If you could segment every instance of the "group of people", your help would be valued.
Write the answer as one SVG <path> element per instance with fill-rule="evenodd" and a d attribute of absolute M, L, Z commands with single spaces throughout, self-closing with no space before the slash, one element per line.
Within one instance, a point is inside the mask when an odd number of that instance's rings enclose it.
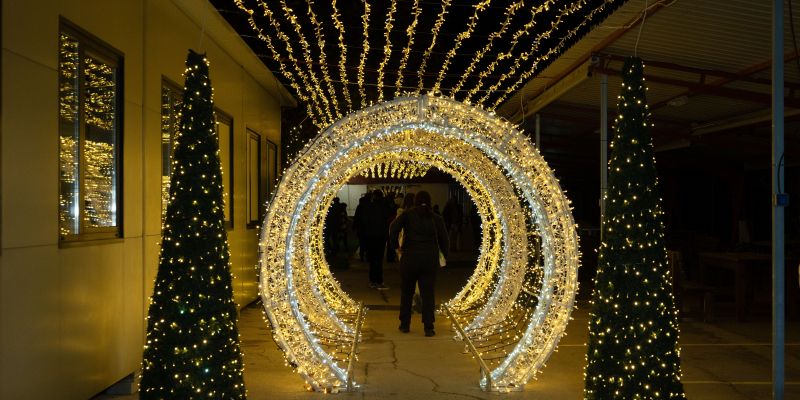
<path fill-rule="evenodd" d="M 383 290 L 387 289 L 383 277 L 383 261 L 385 256 L 390 260 L 399 259 L 401 276 L 400 323 L 399 329 L 406 333 L 410 332 L 413 296 L 418 286 L 421 300 L 422 318 L 426 337 L 435 335 L 434 327 L 435 289 L 437 271 L 441 265 L 440 255 L 446 259 L 451 248 L 444 219 L 433 211 L 430 194 L 424 190 L 415 194 L 407 193 L 398 208 L 394 203 L 394 198 L 386 198 L 381 190 L 376 190 L 361 198 L 355 211 L 353 226 L 359 240 L 360 256 L 369 262 L 369 281 L 372 288 Z"/>

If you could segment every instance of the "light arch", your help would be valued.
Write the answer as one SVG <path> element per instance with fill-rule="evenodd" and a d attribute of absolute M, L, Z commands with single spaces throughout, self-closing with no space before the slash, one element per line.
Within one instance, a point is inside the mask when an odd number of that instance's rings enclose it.
<path fill-rule="evenodd" d="M 343 292 L 320 257 L 320 215 L 343 180 L 379 159 L 410 158 L 443 168 L 470 186 L 472 196 L 491 196 L 491 206 L 482 207 L 481 215 L 485 229 L 496 229 L 492 241 L 482 243 L 481 260 L 484 264 L 449 305 L 456 310 L 470 306 L 477 310 L 468 328 L 478 329 L 501 321 L 510 311 L 521 289 L 522 277 L 529 268 L 540 268 L 542 277 L 536 307 L 518 343 L 498 367 L 491 372 L 493 385 L 506 388 L 523 386 L 544 364 L 562 336 L 571 312 L 577 285 L 578 251 L 576 230 L 568 202 L 552 172 L 527 138 L 510 124 L 486 111 L 445 98 L 420 96 L 399 98 L 358 111 L 330 126 L 313 140 L 285 172 L 268 209 L 260 239 L 260 293 L 277 342 L 284 351 L 287 359 L 313 389 L 336 390 L 347 385 L 347 373 L 319 343 L 320 330 L 344 336 L 353 335 L 353 327 L 339 315 L 353 312 L 356 303 Z M 544 261 L 542 265 L 529 265 L 529 233 L 533 228 L 540 234 Z"/>

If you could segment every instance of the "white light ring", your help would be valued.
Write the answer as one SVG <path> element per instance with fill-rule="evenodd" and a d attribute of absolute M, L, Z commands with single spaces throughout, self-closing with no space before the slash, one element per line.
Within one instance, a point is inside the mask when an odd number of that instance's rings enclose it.
<path fill-rule="evenodd" d="M 399 110 L 403 111 L 404 107 L 406 112 L 401 119 L 408 120 L 408 115 L 413 115 L 413 112 L 408 111 L 409 108 L 413 108 L 414 104 L 409 104 L 407 103 L 417 102 L 417 99 L 399 99 L 386 105 L 381 105 L 374 107 L 369 110 L 371 116 L 376 116 L 378 117 L 389 115 L 389 120 L 393 118 L 396 120 L 397 117 L 392 116 L 388 114 Z M 557 209 L 561 208 L 564 212 L 561 216 L 567 215 L 566 219 L 562 219 L 561 221 L 556 221 L 548 228 L 561 228 L 563 229 L 556 229 L 564 232 L 563 228 L 571 223 L 571 216 L 569 216 L 568 208 L 568 204 L 565 200 L 561 201 L 557 201 L 553 202 L 552 199 L 553 196 L 547 196 L 546 200 L 551 200 L 543 205 L 548 209 L 549 213 L 553 208 Z M 572 240 L 571 243 L 568 243 L 570 238 L 575 239 L 574 228 L 574 222 L 572 225 L 572 230 L 566 230 L 566 235 L 562 238 L 558 237 L 558 235 L 553 236 L 556 241 L 562 241 L 565 237 L 567 240 L 566 244 L 562 246 L 560 250 L 562 249 L 568 253 L 572 253 L 577 254 L 577 240 Z M 574 296 L 574 290 L 567 290 L 565 289 L 556 295 L 560 297 L 556 300 L 563 300 L 562 297 L 567 297 L 566 301 L 556 301 L 551 304 L 558 305 L 560 308 L 557 310 L 562 310 L 565 308 L 571 309 L 571 304 L 573 299 L 572 296 Z M 556 332 L 558 337 L 563 331 L 564 326 L 566 323 L 566 319 L 557 318 L 562 321 L 552 321 L 553 318 L 550 318 L 550 322 L 554 322 L 553 324 L 549 324 L 548 327 L 556 329 L 549 330 L 552 332 Z M 558 261 L 565 259 L 569 262 L 574 262 L 573 266 L 577 267 L 577 257 L 563 256 L 557 254 L 553 257 L 544 257 L 548 260 L 554 261 L 556 265 L 561 265 Z M 453 110 L 464 106 L 461 106 L 457 103 L 448 100 L 436 99 L 432 99 L 432 103 L 437 103 L 440 105 L 446 103 L 451 103 Z M 558 271 L 559 273 L 555 275 L 556 281 L 562 281 L 564 280 L 559 278 L 568 278 L 575 275 L 574 273 L 564 273 L 562 268 L 562 270 Z M 488 121 L 484 120 L 479 122 L 486 125 L 479 126 L 485 128 L 493 125 L 498 126 L 497 121 Z M 456 115 L 455 121 L 457 121 L 460 125 L 467 124 L 463 121 L 467 121 L 468 118 L 461 116 Z M 534 342 L 530 336 L 531 335 L 526 335 L 526 340 L 522 341 L 526 343 L 520 343 L 515 350 L 519 350 L 521 344 L 526 344 Z M 262 291 L 265 295 L 269 294 L 270 285 L 262 285 Z M 467 117 L 473 117 L 477 114 L 483 113 L 481 110 L 470 109 L 469 111 L 473 113 Z M 542 176 L 534 176 L 528 171 L 527 177 L 530 178 L 532 177 L 533 182 L 536 182 L 536 179 L 540 179 Z M 440 106 L 438 111 L 445 111 L 441 114 L 446 114 L 447 109 L 446 105 L 444 106 Z M 272 248 L 272 249 L 277 250 L 286 250 L 286 248 L 279 245 Z M 545 169 L 548 173 L 549 177 L 552 177 L 552 174 L 543 162 L 540 164 L 544 165 Z M 546 342 L 553 342 L 546 338 L 552 337 L 552 335 L 546 335 L 542 338 Z M 532 154 L 536 157 L 540 158 L 537 153 L 534 151 L 525 155 L 529 156 Z M 276 216 L 280 216 L 286 222 L 286 216 L 279 213 L 275 213 Z M 562 200 L 563 196 L 558 189 L 557 182 L 555 186 L 557 194 L 561 195 Z M 343 124 L 338 123 L 332 127 L 334 130 Z M 261 260 L 269 261 L 269 256 L 263 256 Z M 267 230 L 267 225 L 265 222 L 265 230 L 262 236 L 266 236 Z M 511 126 L 504 122 L 505 126 L 499 125 L 503 128 L 507 128 Z M 571 267 L 567 264 L 566 269 L 575 271 L 575 268 L 568 268 Z M 262 249 L 266 249 L 270 247 L 263 243 Z M 560 285 L 559 288 L 563 288 L 568 287 L 568 285 Z M 527 163 L 527 168 L 531 168 L 531 163 Z M 532 326 L 528 326 L 530 327 L 526 333 L 530 333 Z M 280 193 L 276 193 L 276 197 L 280 197 Z M 526 161 L 531 159 L 523 159 L 519 161 Z M 403 101 L 407 104 L 398 104 Z M 544 181 L 549 181 L 546 176 Z M 265 302 L 265 305 L 269 306 L 268 302 Z M 516 179 L 512 178 L 516 184 Z M 521 359 L 521 357 L 516 357 L 516 359 Z M 515 370 L 520 370 L 520 368 L 515 368 Z M 569 310 L 565 311 L 568 315 Z M 531 369 L 529 368 L 522 368 L 529 370 Z M 485 136 L 481 138 L 481 139 L 485 139 Z M 335 145 L 330 143 L 327 145 Z M 570 246 L 570 244 L 574 244 L 574 246 Z M 545 285 L 550 287 L 550 284 Z M 529 363 L 528 367 L 532 366 Z M 360 114 L 366 114 L 364 113 L 357 113 Z M 483 114 L 487 114 L 484 111 Z M 546 186 L 545 189 L 549 189 Z M 507 136 L 505 135 L 499 135 L 502 136 Z M 513 147 L 515 146 L 511 146 L 514 151 Z M 262 265 L 263 270 L 264 265 Z M 425 118 L 423 115 L 423 119 Z M 566 207 L 562 206 L 566 205 Z M 263 264 L 267 264 L 266 262 Z M 271 286 L 275 286 L 274 284 Z"/>
<path fill-rule="evenodd" d="M 313 204 L 312 200 L 308 198 L 308 194 L 318 191 L 313 187 L 324 180 L 318 179 L 311 179 L 311 184 L 303 191 L 304 195 L 299 200 L 297 204 L 299 204 L 298 208 L 302 207 L 307 204 Z M 293 308 L 293 315 L 305 317 L 309 314 L 304 313 L 299 309 L 303 308 L 308 310 L 309 308 L 300 306 L 301 302 L 297 296 L 290 296 L 290 303 L 298 306 Z M 309 220 L 308 218 L 300 218 L 294 217 L 291 225 L 290 230 L 296 232 L 305 230 L 300 225 Z M 475 153 L 474 157 L 470 157 L 467 159 L 476 159 L 480 157 L 480 153 L 473 148 L 468 146 L 463 146 L 463 142 L 457 141 L 455 143 L 462 145 L 463 149 Z M 308 332 L 307 325 L 302 329 L 308 338 L 309 342 L 314 343 L 313 335 Z M 516 215 L 520 214 L 518 204 L 516 204 L 517 208 L 516 210 L 509 212 L 509 214 Z M 503 181 L 503 177 L 498 170 L 496 180 Z M 335 365 L 331 361 L 327 362 L 331 369 L 337 369 Z M 308 214 L 301 211 L 299 214 L 296 209 L 294 216 Z M 289 263 L 293 264 L 293 262 L 290 257 L 285 258 Z M 523 261 L 518 269 L 524 269 L 525 265 Z M 510 186 L 506 193 L 507 198 L 511 192 Z M 318 351 L 325 351 L 315 346 L 311 346 Z M 329 171 L 333 168 L 329 165 L 324 170 Z M 292 268 L 293 271 L 299 272 L 303 269 Z M 305 247 L 305 243 L 297 243 L 298 246 Z M 294 238 L 295 234 L 288 234 L 288 237 Z M 354 173 L 359 168 L 353 168 Z M 362 146 L 361 150 L 367 147 L 366 146 Z M 524 235 L 519 240 L 526 238 Z M 516 230 L 521 231 L 521 227 Z M 295 279 L 290 279 L 290 281 L 295 281 Z M 311 306 L 312 311 L 315 307 Z M 341 174 L 333 174 L 334 176 Z M 273 321 L 275 318 L 271 318 Z M 298 362 L 296 359 L 294 362 Z"/>

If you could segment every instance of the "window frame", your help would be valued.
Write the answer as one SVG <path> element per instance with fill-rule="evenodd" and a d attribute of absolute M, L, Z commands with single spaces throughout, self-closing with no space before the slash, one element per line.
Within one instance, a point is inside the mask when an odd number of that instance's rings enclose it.
<path fill-rule="evenodd" d="M 247 164 L 247 189 L 246 194 L 247 198 L 246 217 L 246 227 L 249 229 L 254 229 L 259 227 L 262 221 L 264 208 L 262 190 L 263 173 L 262 168 L 263 168 L 262 135 L 247 126 L 246 130 L 247 134 L 246 156 Z M 252 212 L 251 205 L 252 196 L 251 177 L 252 170 L 250 160 L 251 141 L 256 141 L 256 148 L 257 166 L 256 170 L 257 176 L 257 186 L 256 190 L 257 200 L 257 212 L 258 216 L 255 220 L 251 219 Z"/>
<path fill-rule="evenodd" d="M 266 169 L 267 167 L 266 176 L 267 181 L 266 184 L 266 200 L 271 199 L 274 191 L 277 187 L 279 148 L 278 144 L 277 144 L 268 139 L 264 139 L 267 151 L 266 156 Z M 274 151 L 274 159 L 271 163 L 269 159 L 270 154 L 270 150 Z"/>
<path fill-rule="evenodd" d="M 228 141 L 228 165 L 227 178 L 223 174 L 222 179 L 228 181 L 228 187 L 227 198 L 223 199 L 229 206 L 229 219 L 224 221 L 227 230 L 232 230 L 234 226 L 234 198 L 233 194 L 234 190 L 234 172 L 235 166 L 234 161 L 234 134 L 235 130 L 233 117 L 216 106 L 214 108 L 216 129 L 218 134 L 218 140 L 222 138 L 223 132 L 220 131 L 220 120 L 224 120 L 229 127 L 229 132 L 227 133 Z M 220 156 L 220 165 L 222 169 L 222 160 Z M 219 149 L 219 141 L 218 146 Z"/>
<path fill-rule="evenodd" d="M 160 105 L 159 118 L 159 143 L 163 144 L 162 130 L 163 116 L 163 92 L 165 88 L 177 94 L 182 102 L 183 90 L 178 84 L 166 77 L 162 76 L 160 91 L 159 90 Z M 160 187 L 159 193 L 162 193 L 163 189 L 164 154 L 162 147 L 160 156 L 161 164 L 160 172 L 159 176 L 163 179 L 159 183 Z M 172 161 L 172 153 L 174 150 L 175 134 L 178 132 L 170 132 L 171 137 L 170 138 L 169 149 L 170 153 L 167 159 L 170 164 Z M 166 215 L 166 206 L 163 202 L 163 198 L 161 198 L 160 205 L 161 212 L 160 217 L 161 222 L 163 225 Z M 170 176 L 172 172 L 171 164 L 170 166 Z"/>
<path fill-rule="evenodd" d="M 124 54 L 112 46 L 61 16 L 59 23 L 58 35 L 56 40 L 60 47 L 61 35 L 64 34 L 79 42 L 78 90 L 79 98 L 78 107 L 79 171 L 79 202 L 83 202 L 86 193 L 85 186 L 86 161 L 84 156 L 87 133 L 87 125 L 85 120 L 84 103 L 86 85 L 83 76 L 84 61 L 87 56 L 104 63 L 114 68 L 114 82 L 115 86 L 114 101 L 114 161 L 116 209 L 116 225 L 111 227 L 89 227 L 84 222 L 85 206 L 78 207 L 78 233 L 63 236 L 60 231 L 60 221 L 58 232 L 59 244 L 64 244 L 107 239 L 124 238 L 124 180 L 123 167 L 124 145 L 123 141 L 124 119 Z M 58 136 L 60 137 L 61 128 L 60 99 L 60 86 L 56 87 L 57 96 Z M 59 198 L 61 198 L 60 163 L 57 163 L 58 188 Z M 61 70 L 58 64 L 57 71 L 59 85 Z M 58 153 L 60 159 L 61 149 L 58 144 Z M 58 213 L 59 221 L 61 214 L 60 209 Z"/>

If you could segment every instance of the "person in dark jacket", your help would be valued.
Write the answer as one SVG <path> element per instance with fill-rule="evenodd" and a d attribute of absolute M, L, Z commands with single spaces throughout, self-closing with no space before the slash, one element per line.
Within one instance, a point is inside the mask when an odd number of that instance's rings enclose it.
<path fill-rule="evenodd" d="M 390 210 L 384 198 L 382 191 L 376 189 L 373 193 L 371 202 L 367 206 L 364 211 L 363 217 L 364 223 L 363 222 L 364 237 L 366 242 L 367 258 L 370 266 L 369 271 L 370 287 L 382 290 L 389 289 L 384 285 L 383 276 L 383 261 L 388 233 L 388 223 L 390 216 Z"/>
<path fill-rule="evenodd" d="M 353 229 L 356 233 L 359 244 L 359 249 L 358 249 L 360 261 L 365 261 L 366 247 L 367 246 L 365 236 L 366 224 L 367 222 L 364 218 L 364 211 L 368 208 L 371 201 L 371 194 L 366 192 L 360 199 L 355 211 L 353 219 Z"/>
<path fill-rule="evenodd" d="M 425 336 L 434 336 L 434 314 L 435 300 L 434 296 L 437 271 L 439 267 L 439 251 L 447 258 L 449 247 L 448 236 L 443 219 L 432 212 L 430 194 L 425 191 L 421 191 L 416 194 L 415 201 L 415 207 L 405 211 L 395 219 L 390 228 L 390 240 L 396 244 L 400 232 L 403 231 L 403 242 L 400 251 L 401 293 L 400 324 L 399 329 L 406 334 L 410 331 L 411 308 L 415 287 L 418 282 L 422 301 L 422 321 L 424 326 Z"/>
<path fill-rule="evenodd" d="M 326 217 L 324 228 L 325 250 L 327 254 L 332 255 L 338 253 L 339 236 L 340 236 L 338 231 L 340 228 L 341 222 L 341 205 L 339 197 L 334 197 L 333 202 L 329 208 Z"/>

